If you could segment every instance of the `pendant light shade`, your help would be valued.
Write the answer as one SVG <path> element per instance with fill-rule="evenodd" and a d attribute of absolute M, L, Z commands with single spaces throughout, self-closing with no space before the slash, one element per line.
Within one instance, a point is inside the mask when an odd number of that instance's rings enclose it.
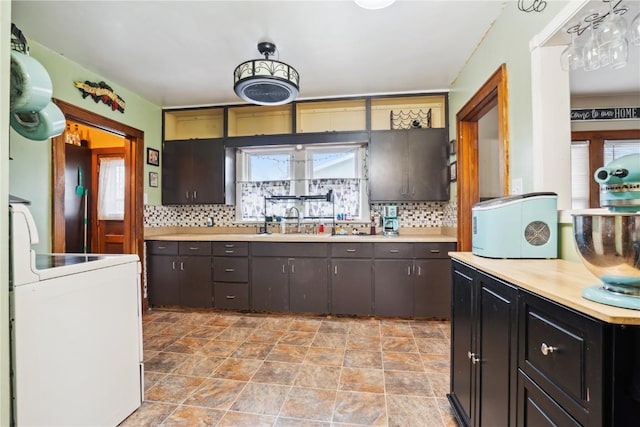
<path fill-rule="evenodd" d="M 395 0 L 353 0 L 357 5 L 363 8 L 372 10 L 385 8 L 389 6 L 395 2 Z"/>
<path fill-rule="evenodd" d="M 260 54 L 264 55 L 264 59 L 255 59 L 244 62 L 237 66 L 234 72 L 234 91 L 239 97 L 248 102 L 259 105 L 281 105 L 293 101 L 299 93 L 299 74 L 295 69 L 286 63 L 270 59 L 269 56 L 274 54 L 276 48 L 275 44 L 267 42 L 260 42 L 257 47 Z"/>

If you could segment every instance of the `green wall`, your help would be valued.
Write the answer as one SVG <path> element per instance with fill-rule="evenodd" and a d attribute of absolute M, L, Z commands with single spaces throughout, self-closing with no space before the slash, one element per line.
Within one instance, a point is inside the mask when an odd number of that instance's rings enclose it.
<path fill-rule="evenodd" d="M 122 87 L 52 51 L 35 41 L 28 39 L 31 55 L 43 65 L 50 75 L 53 85 L 53 97 L 135 128 L 144 132 L 145 146 L 161 150 L 161 107 L 153 104 L 127 89 Z M 48 252 L 51 246 L 51 198 L 52 192 L 51 141 L 37 142 L 25 139 L 11 129 L 10 138 L 10 150 L 12 159 L 10 163 L 10 193 L 31 201 L 30 209 L 35 219 L 41 241 L 35 251 Z M 125 100 L 126 108 L 124 113 L 113 111 L 105 103 L 95 103 L 90 97 L 83 99 L 80 91 L 73 85 L 76 80 L 98 82 L 103 80 L 113 88 L 115 92 Z M 152 170 L 159 171 L 157 167 L 152 167 L 145 164 L 144 175 L 144 191 L 147 195 L 147 204 L 160 204 L 161 196 L 160 187 L 152 188 L 148 186 L 148 172 Z"/>
<path fill-rule="evenodd" d="M 533 189 L 532 148 L 533 144 L 532 129 L 531 66 L 529 43 L 532 37 L 543 29 L 568 2 L 564 1 L 548 1 L 545 9 L 539 13 L 534 12 L 526 13 L 519 10 L 515 1 L 507 2 L 501 14 L 451 86 L 449 99 L 451 135 L 456 135 L 456 114 L 496 70 L 504 62 L 507 67 L 508 95 L 510 173 L 512 178 L 523 178 L 523 191 L 529 192 Z"/>

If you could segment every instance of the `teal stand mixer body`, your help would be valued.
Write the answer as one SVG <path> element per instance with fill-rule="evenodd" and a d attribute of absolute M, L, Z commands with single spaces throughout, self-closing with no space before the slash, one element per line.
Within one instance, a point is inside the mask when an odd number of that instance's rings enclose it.
<path fill-rule="evenodd" d="M 600 185 L 600 205 L 607 208 L 610 212 L 579 214 L 573 215 L 574 236 L 579 255 L 587 268 L 603 282 L 598 285 L 586 288 L 583 292 L 583 297 L 596 302 L 619 307 L 640 310 L 640 154 L 632 154 L 621 157 L 598 169 L 593 176 Z"/>

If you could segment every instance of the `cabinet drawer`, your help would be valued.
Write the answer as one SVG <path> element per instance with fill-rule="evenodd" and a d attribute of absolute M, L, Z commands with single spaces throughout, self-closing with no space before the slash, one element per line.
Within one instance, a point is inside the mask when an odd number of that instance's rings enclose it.
<path fill-rule="evenodd" d="M 150 254 L 154 254 L 177 255 L 178 253 L 178 242 L 174 241 L 147 241 L 147 252 Z"/>
<path fill-rule="evenodd" d="M 449 258 L 448 252 L 455 251 L 456 247 L 456 243 L 428 242 L 423 242 L 419 243 L 415 243 L 414 249 L 415 253 L 414 254 L 416 258 Z"/>
<path fill-rule="evenodd" d="M 179 243 L 179 251 L 181 255 L 211 255 L 211 242 L 195 241 L 184 241 Z"/>
<path fill-rule="evenodd" d="M 214 256 L 248 256 L 248 250 L 249 242 L 213 242 L 213 252 Z"/>
<path fill-rule="evenodd" d="M 328 243 L 284 243 L 270 242 L 266 243 L 262 242 L 254 242 L 252 245 L 252 256 L 259 256 L 284 257 L 327 257 L 328 253 Z"/>
<path fill-rule="evenodd" d="M 249 298 L 248 283 L 221 283 L 215 282 L 213 286 L 214 300 L 214 307 L 223 309 L 244 310 L 249 309 Z"/>
<path fill-rule="evenodd" d="M 214 282 L 248 282 L 248 258 L 244 257 L 214 257 L 213 266 L 213 278 Z"/>
<path fill-rule="evenodd" d="M 588 418 L 600 416 L 602 392 L 602 375 L 601 375 L 603 332 L 601 324 L 592 319 L 526 292 L 521 292 L 519 307 L 519 359 L 518 366 L 541 388 L 555 401 L 582 424 L 587 424 Z"/>
<path fill-rule="evenodd" d="M 522 371 L 518 371 L 518 396 L 519 394 L 517 414 L 519 426 L 568 426 L 580 427 L 580 424 L 572 417 L 549 396 L 533 382 Z"/>
<path fill-rule="evenodd" d="M 372 257 L 373 253 L 373 243 L 332 243 L 331 246 L 331 257 L 350 258 L 368 258 Z"/>
<path fill-rule="evenodd" d="M 414 253 L 414 243 L 400 243 L 375 243 L 374 248 L 375 258 L 412 258 Z"/>

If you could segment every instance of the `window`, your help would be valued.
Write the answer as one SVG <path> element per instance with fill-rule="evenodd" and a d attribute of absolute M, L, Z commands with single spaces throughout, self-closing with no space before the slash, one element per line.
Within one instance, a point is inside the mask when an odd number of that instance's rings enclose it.
<path fill-rule="evenodd" d="M 100 166 L 99 172 L 98 203 L 98 220 L 124 220 L 125 180 L 125 167 L 123 158 L 100 158 L 99 162 Z"/>
<path fill-rule="evenodd" d="M 640 153 L 640 130 L 616 130 L 614 131 L 577 131 L 572 133 L 571 158 L 572 190 L 572 209 L 593 208 L 600 207 L 599 192 L 599 186 L 593 177 L 596 169 L 609 163 L 614 160 L 627 154 Z"/>
<path fill-rule="evenodd" d="M 343 213 L 355 219 L 362 219 L 368 217 L 368 210 L 364 174 L 364 147 L 359 144 L 335 145 L 320 144 L 303 146 L 285 146 L 265 148 L 247 148 L 239 149 L 238 162 L 238 199 L 237 219 L 243 221 L 263 221 L 265 213 L 265 197 L 280 196 L 325 195 L 331 189 L 334 196 L 336 213 Z M 270 216 L 286 216 L 289 209 L 295 206 L 306 219 L 333 218 L 333 208 L 329 203 L 309 202 L 302 204 L 295 201 L 288 202 L 269 203 L 266 214 Z"/>

